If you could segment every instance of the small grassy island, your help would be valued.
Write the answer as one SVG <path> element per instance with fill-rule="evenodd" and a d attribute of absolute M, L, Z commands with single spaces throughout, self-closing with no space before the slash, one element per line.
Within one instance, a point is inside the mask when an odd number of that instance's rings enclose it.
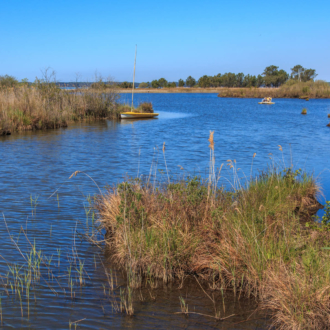
<path fill-rule="evenodd" d="M 260 309 L 270 312 L 275 327 L 282 329 L 324 329 L 328 327 L 330 312 L 329 292 L 330 282 L 330 249 L 329 245 L 330 233 L 330 204 L 327 203 L 326 212 L 320 224 L 315 222 L 314 215 L 322 207 L 316 199 L 320 189 L 312 176 L 288 168 L 281 171 L 273 169 L 260 175 L 245 185 L 230 189 L 219 187 L 212 181 L 204 183 L 199 178 L 191 178 L 180 182 L 163 184 L 158 187 L 136 180 L 123 182 L 97 198 L 96 205 L 101 226 L 106 233 L 106 244 L 111 253 L 111 260 L 127 271 L 129 279 L 128 285 L 132 290 L 141 287 L 145 279 L 159 279 L 167 283 L 175 279 L 183 281 L 186 276 L 193 276 L 200 281 L 208 283 L 214 289 L 223 292 L 230 291 L 237 297 L 253 297 L 258 300 Z M 215 317 L 221 319 L 220 311 L 215 310 Z M 230 161 L 229 166 L 235 168 L 235 163 Z"/>

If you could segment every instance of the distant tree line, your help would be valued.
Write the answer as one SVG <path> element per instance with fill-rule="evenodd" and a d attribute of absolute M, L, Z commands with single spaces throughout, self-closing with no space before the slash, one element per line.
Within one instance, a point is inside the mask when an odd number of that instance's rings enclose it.
<path fill-rule="evenodd" d="M 300 81 L 305 82 L 314 79 L 317 75 L 314 69 L 308 69 L 304 68 L 300 65 L 297 65 L 291 68 L 291 75 L 282 69 L 280 71 L 278 66 L 272 65 L 267 67 L 266 67 L 263 73 L 256 76 L 242 73 L 235 74 L 230 72 L 223 74 L 220 73 L 214 76 L 204 75 L 197 80 L 190 75 L 186 80 L 179 79 L 178 84 L 174 82 L 168 82 L 165 78 L 161 78 L 158 80 L 154 80 L 150 82 L 143 82 L 138 85 L 139 88 L 154 88 L 189 87 L 199 87 L 203 88 L 210 87 L 259 87 L 263 86 L 270 87 L 279 87 L 291 78 L 294 81 Z M 123 85 L 123 82 L 120 87 L 125 88 Z"/>
<path fill-rule="evenodd" d="M 213 76 L 204 75 L 197 80 L 190 75 L 186 80 L 181 79 L 177 82 L 170 82 L 163 78 L 149 82 L 143 82 L 135 85 L 140 88 L 165 88 L 186 87 L 199 87 L 203 88 L 210 87 L 259 87 L 263 86 L 270 87 L 279 87 L 289 80 L 293 83 L 298 82 L 306 82 L 315 79 L 317 75 L 315 69 L 307 69 L 299 65 L 293 67 L 290 74 L 282 69 L 280 71 L 278 66 L 272 65 L 265 68 L 262 74 L 254 75 L 239 73 L 235 74 L 230 72 Z M 110 78 L 105 81 L 100 75 L 96 75 L 94 83 L 84 83 L 80 82 L 70 83 L 60 83 L 53 79 L 54 72 L 50 73 L 47 71 L 51 68 L 47 68 L 43 73 L 43 77 L 40 81 L 49 83 L 51 81 L 55 84 L 61 86 L 69 86 L 80 87 L 84 86 L 102 90 L 112 87 L 129 88 L 133 87 L 133 83 L 125 81 L 120 83 L 114 83 Z M 0 77 L 0 88 L 13 87 L 17 85 L 31 84 L 26 78 L 19 81 L 14 76 L 4 75 Z"/>

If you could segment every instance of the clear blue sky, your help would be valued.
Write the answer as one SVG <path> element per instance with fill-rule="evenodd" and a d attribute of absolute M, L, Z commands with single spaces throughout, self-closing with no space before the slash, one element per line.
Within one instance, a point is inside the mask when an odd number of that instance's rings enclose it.
<path fill-rule="evenodd" d="M 0 75 L 6 74 L 15 75 L 18 79 L 27 78 L 32 82 L 36 76 L 40 77 L 40 70 L 49 66 L 56 70 L 58 81 L 74 81 L 78 71 L 82 80 L 92 81 L 96 70 L 105 77 L 110 75 L 117 81 L 132 80 L 135 43 L 138 47 L 136 81 L 149 81 L 163 77 L 173 82 L 191 75 L 197 79 L 204 74 L 211 75 L 228 72 L 257 74 L 261 73 L 266 66 L 274 64 L 288 71 L 297 64 L 316 69 L 320 79 L 330 81 L 330 1 L 306 0 L 265 1 L 177 0 L 158 1 L 130 0 L 121 1 L 47 0 L 40 1 L 26 0 L 0 0 Z"/>

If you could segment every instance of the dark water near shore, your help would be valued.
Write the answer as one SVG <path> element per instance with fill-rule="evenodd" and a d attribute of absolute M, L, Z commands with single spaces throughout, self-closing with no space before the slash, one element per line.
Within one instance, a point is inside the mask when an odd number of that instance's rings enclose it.
<path fill-rule="evenodd" d="M 104 257 L 101 250 L 87 242 L 81 236 L 85 227 L 91 227 L 92 221 L 91 214 L 86 215 L 88 206 L 87 197 L 99 193 L 96 185 L 82 173 L 68 180 L 73 171 L 84 171 L 93 178 L 102 191 L 106 184 L 116 183 L 128 176 L 156 173 L 158 178 L 164 177 L 166 172 L 161 145 L 166 142 L 166 163 L 171 176 L 197 174 L 207 177 L 209 160 L 208 136 L 210 130 L 214 131 L 216 163 L 218 168 L 229 159 L 237 161 L 238 174 L 242 181 L 251 175 L 251 165 L 254 152 L 252 172 L 257 173 L 273 163 L 286 166 L 292 165 L 314 173 L 323 189 L 321 200 L 330 199 L 330 128 L 325 126 L 329 122 L 327 115 L 330 111 L 330 100 L 301 100 L 277 99 L 274 106 L 257 105 L 257 99 L 220 99 L 214 94 L 138 94 L 133 97 L 137 105 L 140 101 L 151 101 L 160 115 L 158 119 L 129 121 L 107 121 L 77 124 L 61 130 L 22 133 L 0 138 L 0 232 L 1 244 L 0 275 L 5 276 L 8 271 L 6 262 L 24 265 L 24 259 L 11 241 L 5 225 L 5 219 L 10 232 L 23 254 L 30 248 L 24 234 L 49 258 L 53 255 L 50 265 L 54 275 L 61 279 L 58 283 L 51 279 L 45 266 L 41 267 L 45 278 L 56 294 L 52 292 L 44 281 L 36 289 L 30 303 L 30 316 L 27 318 L 27 298 L 22 299 L 23 317 L 20 302 L 11 298 L 2 290 L 1 306 L 4 328 L 27 329 L 69 329 L 69 322 L 79 321 L 77 328 L 93 329 L 126 328 L 178 328 L 265 329 L 268 321 L 261 319 L 238 323 L 247 319 L 255 307 L 252 301 L 235 301 L 229 294 L 226 300 L 226 311 L 223 316 L 237 314 L 225 322 L 217 323 L 210 318 L 199 316 L 185 317 L 175 313 L 180 311 L 179 295 L 186 296 L 190 311 L 214 316 L 212 304 L 196 283 L 189 283 L 179 291 L 178 284 L 161 286 L 151 293 L 142 291 L 144 302 L 135 297 L 135 316 L 129 317 L 112 311 L 111 302 L 104 294 L 106 279 L 101 261 Z M 74 299 L 65 279 L 61 278 L 70 266 L 78 268 L 78 262 L 72 256 L 73 242 L 86 271 L 84 288 L 74 284 Z M 232 170 L 224 166 L 221 173 L 223 183 L 234 182 Z M 122 102 L 130 102 L 131 95 L 122 94 Z M 124 276 L 118 271 L 118 284 L 124 284 Z M 304 116 L 300 114 L 303 107 L 308 107 L 308 114 Z M 58 268 L 58 249 L 62 249 Z M 279 150 L 278 144 L 282 146 L 283 152 Z"/>

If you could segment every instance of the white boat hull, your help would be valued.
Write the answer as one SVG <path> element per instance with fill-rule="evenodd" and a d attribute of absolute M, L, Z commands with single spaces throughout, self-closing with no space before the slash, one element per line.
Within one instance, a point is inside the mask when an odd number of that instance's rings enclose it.
<path fill-rule="evenodd" d="M 132 119 L 149 118 L 153 118 L 158 116 L 160 114 L 156 113 L 131 113 L 127 112 L 125 113 L 121 113 L 120 115 L 121 119 Z"/>

